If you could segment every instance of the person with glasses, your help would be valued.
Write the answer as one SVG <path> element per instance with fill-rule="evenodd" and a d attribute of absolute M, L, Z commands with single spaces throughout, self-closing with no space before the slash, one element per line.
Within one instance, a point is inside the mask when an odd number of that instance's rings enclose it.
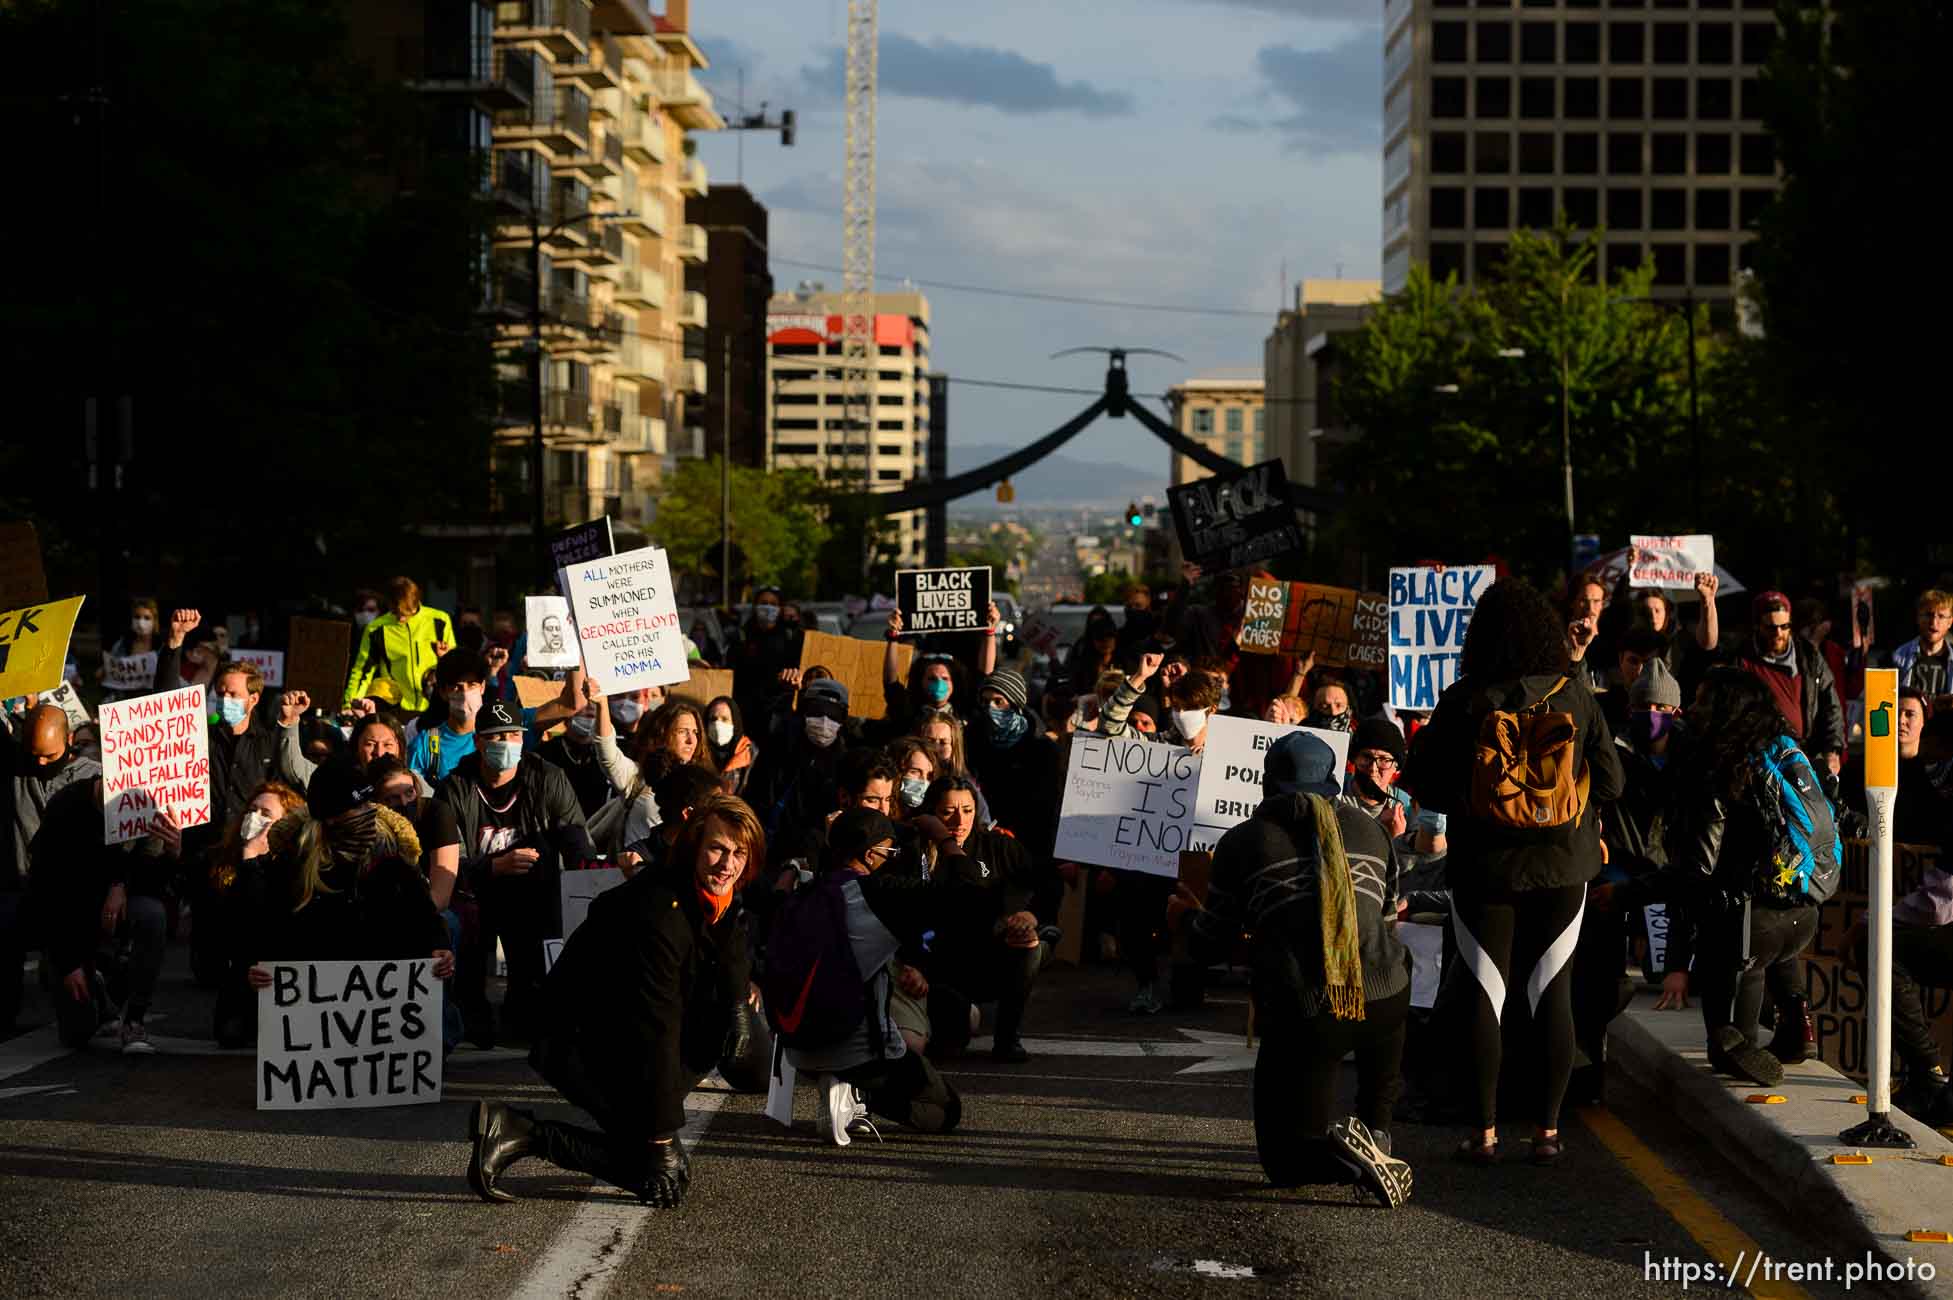
<path fill-rule="evenodd" d="M 1785 722 L 1788 730 L 1819 772 L 1835 778 L 1841 768 L 1845 747 L 1845 730 L 1842 706 L 1830 667 L 1822 654 L 1794 633 L 1792 607 L 1789 598 L 1779 591 L 1765 591 L 1752 601 L 1752 641 L 1738 660 L 1738 667 L 1763 681 Z"/>

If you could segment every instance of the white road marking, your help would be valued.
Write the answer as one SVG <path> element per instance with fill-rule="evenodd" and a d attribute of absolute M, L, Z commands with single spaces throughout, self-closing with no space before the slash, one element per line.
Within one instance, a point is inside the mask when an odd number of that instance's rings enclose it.
<path fill-rule="evenodd" d="M 1182 1075 L 1239 1071 L 1253 1068 L 1256 1050 L 1245 1046 L 1244 1035 L 1182 1028 L 1178 1031 L 1193 1041 L 1072 1038 L 1023 1038 L 1024 1049 L 1034 1057 L 1163 1058 L 1199 1058 L 1195 1064 L 1175 1072 Z M 990 1050 L 992 1039 L 984 1037 L 971 1040 L 970 1050 L 974 1053 Z"/>
<path fill-rule="evenodd" d="M 77 1089 L 56 1084 L 55 1085 L 21 1086 L 0 1089 L 0 1101 L 39 1094 L 68 1095 L 76 1095 Z"/>
<path fill-rule="evenodd" d="M 38 1030 L 23 1034 L 0 1044 L 0 1079 L 10 1078 L 67 1055 L 71 1051 L 60 1043 L 57 1025 L 47 1025 Z"/>

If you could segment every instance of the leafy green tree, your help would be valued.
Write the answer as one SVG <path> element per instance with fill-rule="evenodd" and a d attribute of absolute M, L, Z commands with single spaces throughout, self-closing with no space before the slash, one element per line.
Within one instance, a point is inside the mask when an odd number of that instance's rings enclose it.
<path fill-rule="evenodd" d="M 734 551 L 734 590 L 737 595 L 746 585 L 777 585 L 790 599 L 817 596 L 817 557 L 830 538 L 829 494 L 814 474 L 804 470 L 766 470 L 734 465 L 730 475 L 731 539 Z M 646 532 L 671 554 L 675 581 L 693 580 L 710 593 L 717 593 L 722 494 L 719 459 L 680 461 L 675 473 L 665 479 L 655 519 Z"/>

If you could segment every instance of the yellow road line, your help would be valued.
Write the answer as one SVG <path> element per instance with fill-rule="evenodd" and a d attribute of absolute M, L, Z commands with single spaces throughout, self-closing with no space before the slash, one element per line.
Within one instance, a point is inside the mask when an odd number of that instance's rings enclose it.
<path fill-rule="evenodd" d="M 1725 1270 L 1738 1266 L 1748 1273 L 1751 1264 L 1762 1256 L 1761 1247 L 1670 1168 L 1611 1112 L 1597 1107 L 1580 1107 L 1577 1112 L 1580 1121 L 1653 1196 L 1657 1203 L 1702 1247 L 1709 1259 Z M 1790 1281 L 1757 1278 L 1745 1289 L 1759 1300 L 1810 1300 L 1809 1293 Z"/>

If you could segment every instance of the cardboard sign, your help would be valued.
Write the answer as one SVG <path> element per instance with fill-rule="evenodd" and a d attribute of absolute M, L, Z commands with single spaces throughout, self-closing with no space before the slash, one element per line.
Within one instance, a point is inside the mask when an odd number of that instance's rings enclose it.
<path fill-rule="evenodd" d="M 158 652 L 152 652 L 129 656 L 104 655 L 102 665 L 102 683 L 104 690 L 116 692 L 148 691 L 153 689 L 159 657 Z"/>
<path fill-rule="evenodd" d="M 256 1101 L 258 1110 L 326 1110 L 437 1103 L 443 1098 L 442 983 L 433 976 L 431 957 L 385 961 L 267 962 L 273 984 L 260 990 Z"/>
<path fill-rule="evenodd" d="M 910 570 L 896 571 L 897 602 L 903 625 L 903 636 L 951 632 L 982 632 L 987 628 L 992 576 L 989 566 L 981 567 Z"/>
<path fill-rule="evenodd" d="M 1038 654 L 1047 657 L 1053 656 L 1063 631 L 1042 613 L 1034 613 L 1017 627 L 1017 639 Z"/>
<path fill-rule="evenodd" d="M 1387 662 L 1388 600 L 1383 596 L 1309 583 L 1284 583 L 1263 573 L 1250 580 L 1242 627 L 1236 643 L 1241 652 L 1305 656 L 1313 653 L 1318 666 L 1383 669 Z"/>
<path fill-rule="evenodd" d="M 569 599 L 585 668 L 608 694 L 620 694 L 649 686 L 674 684 L 688 680 L 687 652 L 673 595 L 666 551 L 648 546 L 625 554 L 580 562 L 568 568 Z"/>
<path fill-rule="evenodd" d="M 623 883 L 625 879 L 621 868 L 598 868 L 586 870 L 564 871 L 559 875 L 563 939 L 567 940 L 586 918 L 592 900 L 599 895 Z"/>
<path fill-rule="evenodd" d="M 573 627 L 567 599 L 561 596 L 526 596 L 526 665 L 530 667 L 553 668 L 575 668 L 580 662 L 577 646 L 571 634 Z"/>
<path fill-rule="evenodd" d="M 1232 474 L 1211 477 L 1167 488 L 1167 496 L 1185 558 L 1213 572 L 1255 564 L 1303 548 L 1303 538 L 1288 498 L 1288 487 L 1282 460 L 1272 459 Z"/>
<path fill-rule="evenodd" d="M 692 667 L 689 681 L 672 685 L 668 692 L 668 697 L 687 700 L 704 710 L 712 700 L 723 696 L 730 697 L 733 689 L 733 671 L 729 669 L 706 669 Z"/>
<path fill-rule="evenodd" d="M 335 704 L 341 700 L 348 684 L 349 654 L 353 631 L 352 624 L 342 621 L 296 616 L 290 620 L 289 643 L 285 667 L 285 683 L 293 689 L 305 691 L 315 702 Z"/>
<path fill-rule="evenodd" d="M 1494 571 L 1489 565 L 1442 568 L 1391 568 L 1389 578 L 1389 703 L 1393 708 L 1426 711 L 1435 708 L 1439 694 L 1457 678 L 1467 626 L 1479 597 L 1494 583 Z"/>
<path fill-rule="evenodd" d="M 519 705 L 525 709 L 536 709 L 562 696 L 563 684 L 558 681 L 515 673 L 510 679 L 515 689 Z"/>
<path fill-rule="evenodd" d="M 1867 669 L 1864 674 L 1864 783 L 1867 789 L 1896 790 L 1898 782 L 1898 673 L 1896 669 Z"/>
<path fill-rule="evenodd" d="M 197 685 L 101 705 L 102 790 L 105 845 L 143 838 L 165 813 L 182 829 L 209 823 L 211 807 L 205 687 Z"/>
<path fill-rule="evenodd" d="M 1226 830 L 1248 819 L 1264 798 L 1263 773 L 1267 750 L 1278 739 L 1293 731 L 1306 731 L 1329 746 L 1335 758 L 1331 779 L 1339 785 L 1347 763 L 1351 737 L 1348 733 L 1270 723 L 1253 719 L 1217 716 L 1208 720 L 1205 747 L 1202 753 L 1190 847 L 1194 851 L 1210 852 Z"/>
<path fill-rule="evenodd" d="M 886 702 L 883 686 L 883 667 L 887 643 L 832 635 L 809 630 L 803 633 L 800 667 L 802 671 L 817 664 L 830 670 L 849 690 L 849 712 L 851 717 L 872 720 L 882 719 L 886 713 Z M 896 643 L 898 676 L 906 682 L 915 652 L 913 645 Z"/>
<path fill-rule="evenodd" d="M 30 520 L 0 522 L 0 609 L 10 609 L 48 602 L 48 594 L 42 554 L 36 527 Z"/>
<path fill-rule="evenodd" d="M 285 667 L 286 655 L 284 651 L 274 650 L 232 648 L 226 657 L 234 664 L 250 664 L 258 667 L 264 686 L 282 688 L 285 684 Z M 331 699 L 330 695 L 320 699 Z"/>
<path fill-rule="evenodd" d="M 1713 537 L 1709 535 L 1630 535 L 1631 562 L 1629 572 L 1629 587 L 1676 588 L 1693 588 L 1697 573 L 1715 573 Z"/>
<path fill-rule="evenodd" d="M 566 597 L 570 594 L 564 574 L 570 565 L 615 555 L 614 538 L 609 517 L 605 517 L 565 529 L 549 539 L 548 548 L 551 567 L 558 575 L 559 593 Z"/>
<path fill-rule="evenodd" d="M 40 693 L 39 703 L 53 705 L 61 709 L 66 717 L 71 732 L 77 728 L 91 723 L 92 719 L 72 682 L 65 680 L 53 690 Z"/>
<path fill-rule="evenodd" d="M 1202 756 L 1185 747 L 1078 732 L 1073 737 L 1055 849 L 1055 858 L 1177 878 L 1181 852 L 1189 848 L 1196 794 L 1203 765 Z"/>
<path fill-rule="evenodd" d="M 0 612 L 0 700 L 51 690 L 63 681 L 69 644 L 84 598 L 79 596 L 45 604 L 33 604 Z"/>

